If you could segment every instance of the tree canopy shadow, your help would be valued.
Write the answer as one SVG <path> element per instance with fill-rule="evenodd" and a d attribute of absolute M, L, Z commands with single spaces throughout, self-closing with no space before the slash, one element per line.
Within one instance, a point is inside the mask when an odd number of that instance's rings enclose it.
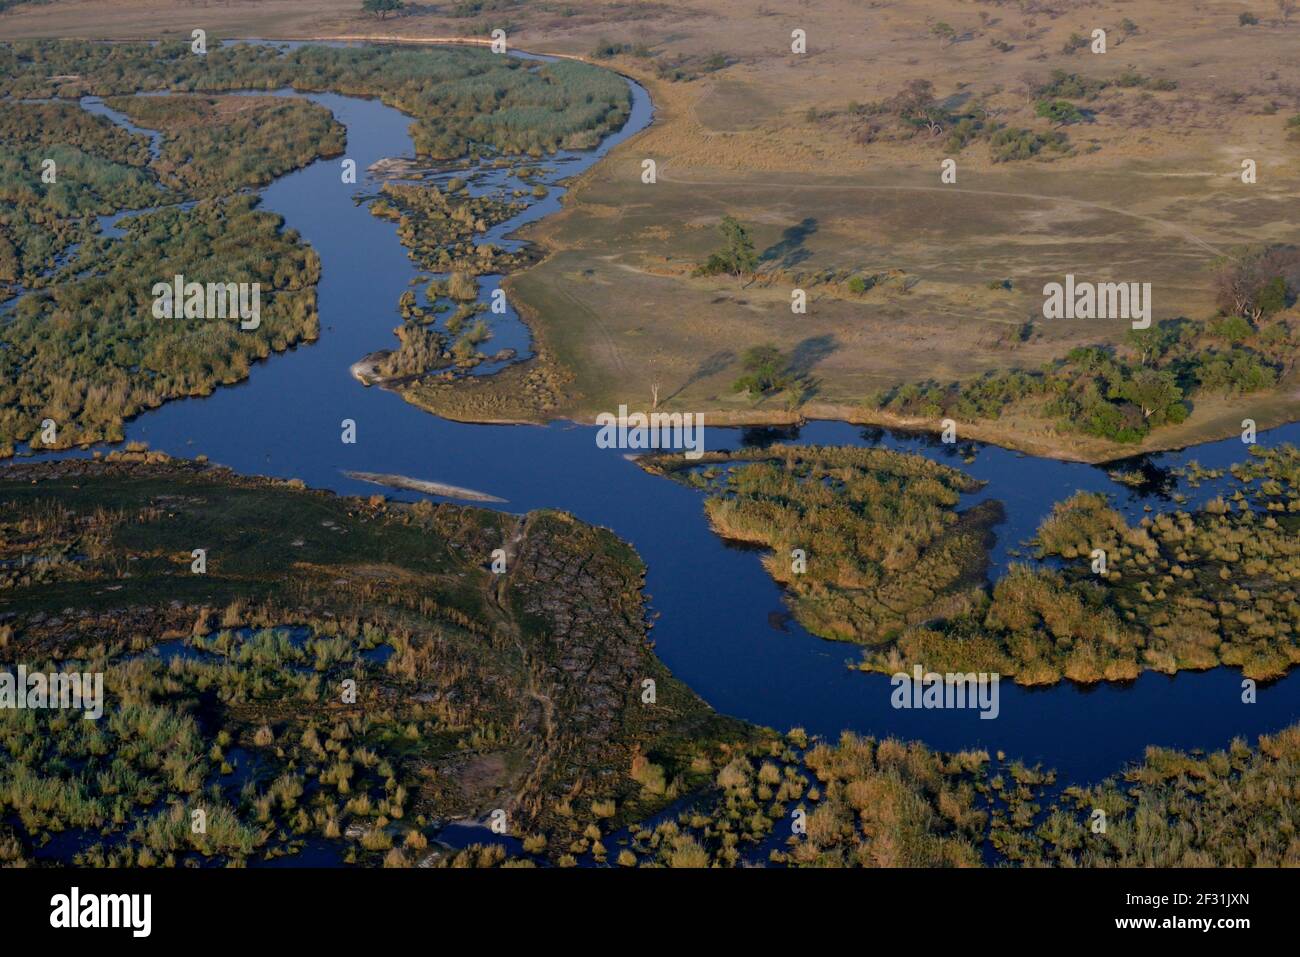
<path fill-rule="evenodd" d="M 840 348 L 840 344 L 833 333 L 807 338 L 797 344 L 791 354 L 788 367 L 791 372 L 799 376 L 807 376 L 815 366 Z"/>
<path fill-rule="evenodd" d="M 816 395 L 819 390 L 819 380 L 811 375 L 815 366 L 841 347 L 833 333 L 807 338 L 797 344 L 791 354 L 787 367 L 788 372 L 802 387 L 803 402 Z"/>
<path fill-rule="evenodd" d="M 736 354 L 729 350 L 722 350 L 714 353 L 703 360 L 690 376 L 669 395 L 663 401 L 669 401 L 694 384 L 724 371 L 736 361 Z"/>
<path fill-rule="evenodd" d="M 806 239 L 818 231 L 818 221 L 812 217 L 807 217 L 799 223 L 784 230 L 779 241 L 765 249 L 760 255 L 760 262 L 771 263 L 783 268 L 789 268 L 805 261 L 811 257 L 811 253 L 805 246 Z"/>

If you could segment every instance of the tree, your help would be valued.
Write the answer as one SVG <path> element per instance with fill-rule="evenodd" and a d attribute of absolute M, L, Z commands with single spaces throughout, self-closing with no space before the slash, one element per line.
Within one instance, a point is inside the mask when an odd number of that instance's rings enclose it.
<path fill-rule="evenodd" d="M 362 7 L 363 11 L 374 15 L 381 19 L 385 19 L 389 12 L 400 12 L 405 6 L 403 0 L 363 0 Z"/>
<path fill-rule="evenodd" d="M 926 79 L 916 78 L 905 84 L 902 90 L 891 99 L 887 105 L 897 115 L 905 119 L 927 113 L 934 105 L 934 90 L 932 82 Z"/>
<path fill-rule="evenodd" d="M 766 344 L 747 349 L 742 359 L 742 366 L 745 372 L 733 385 L 734 392 L 748 392 L 752 395 L 762 395 L 785 388 L 790 384 L 789 362 L 774 345 Z"/>
<path fill-rule="evenodd" d="M 1300 250 L 1285 246 L 1276 246 L 1271 248 L 1248 250 L 1239 256 L 1221 261 L 1213 278 L 1217 304 L 1224 315 L 1239 315 L 1257 323 L 1263 316 L 1287 307 L 1294 299 L 1295 292 L 1300 286 Z"/>
<path fill-rule="evenodd" d="M 1126 333 L 1125 340 L 1127 345 L 1139 354 L 1139 365 L 1146 366 L 1152 365 L 1163 356 L 1177 342 L 1178 331 L 1170 325 L 1157 325 L 1146 329 L 1131 329 Z"/>
<path fill-rule="evenodd" d="M 950 46 L 955 40 L 957 35 L 956 31 L 951 25 L 944 21 L 940 21 L 932 26 L 931 33 L 940 39 L 942 46 Z"/>
<path fill-rule="evenodd" d="M 1084 114 L 1073 104 L 1065 100 L 1043 100 L 1038 103 L 1036 109 L 1037 115 L 1048 119 L 1058 124 L 1063 125 L 1078 122 L 1084 118 Z"/>
<path fill-rule="evenodd" d="M 728 215 L 723 217 L 719 227 L 719 232 L 724 242 L 724 248 L 710 255 L 706 263 L 697 269 L 697 273 L 703 275 L 715 275 L 724 273 L 739 277 L 752 274 L 757 268 L 758 259 L 753 242 L 745 226 L 733 217 Z"/>
<path fill-rule="evenodd" d="M 1144 418 L 1156 426 L 1169 422 L 1178 422 L 1185 418 L 1185 408 L 1182 404 L 1183 395 L 1171 373 L 1144 369 L 1126 383 L 1124 398 L 1140 407 Z"/>

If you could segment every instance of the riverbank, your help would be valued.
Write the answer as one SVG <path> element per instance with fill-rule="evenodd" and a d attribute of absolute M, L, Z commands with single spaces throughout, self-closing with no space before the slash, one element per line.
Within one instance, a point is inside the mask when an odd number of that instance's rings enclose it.
<path fill-rule="evenodd" d="M 1284 391 L 1252 398 L 1248 404 L 1220 399 L 1203 403 L 1204 413 L 1194 420 L 1152 431 L 1142 442 L 1121 444 L 1074 433 L 1061 433 L 1040 420 L 1026 421 L 1009 414 L 1004 420 L 956 421 L 957 442 L 974 441 L 1043 458 L 1096 465 L 1119 463 L 1138 456 L 1189 449 L 1199 445 L 1243 436 L 1242 416 L 1250 416 L 1257 431 L 1269 430 L 1300 420 L 1300 375 L 1292 375 L 1283 383 Z M 548 421 L 561 420 L 581 425 L 596 425 L 598 415 L 612 410 L 575 400 L 585 407 L 574 410 L 560 390 L 577 388 L 573 374 L 555 364 L 545 346 L 547 329 L 531 324 L 537 312 L 521 301 L 517 309 L 534 332 L 537 357 L 511 365 L 506 371 L 454 384 L 418 383 L 395 389 L 406 401 L 432 414 L 461 423 L 541 425 Z M 703 416 L 706 427 L 731 428 L 760 427 L 797 428 L 812 422 L 838 422 L 940 436 L 946 426 L 936 418 L 899 415 L 857 404 L 810 402 L 793 410 L 781 409 L 687 406 L 677 401 L 656 407 L 635 399 L 625 403 L 631 412 L 693 412 Z M 528 391 L 539 397 L 536 404 L 529 401 Z"/>

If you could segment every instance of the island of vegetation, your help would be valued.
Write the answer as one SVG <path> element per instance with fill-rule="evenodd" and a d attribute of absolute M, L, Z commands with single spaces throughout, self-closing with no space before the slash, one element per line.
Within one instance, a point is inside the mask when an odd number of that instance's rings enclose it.
<path fill-rule="evenodd" d="M 510 251 L 475 238 L 524 209 L 526 205 L 511 196 L 472 194 L 463 179 L 455 177 L 445 184 L 388 181 L 369 205 L 372 214 L 398 223 L 398 236 L 419 268 L 440 275 L 428 281 L 425 291 L 426 306 L 420 306 L 415 292 L 407 290 L 398 301 L 403 323 L 393 331 L 400 343 L 396 349 L 374 352 L 357 369 L 361 381 L 406 391 L 432 375 L 442 382 L 454 381 L 489 358 L 479 347 L 492 337 L 487 323 L 479 316 L 489 308 L 479 301 L 478 275 L 505 273 L 535 259 L 528 248 Z"/>
<path fill-rule="evenodd" d="M 1057 505 L 1038 531 L 1039 552 L 1063 566 L 1013 565 L 974 608 L 962 614 L 901 631 L 891 641 L 864 652 L 863 669 L 897 673 L 918 664 L 943 672 L 994 671 L 1027 685 L 1133 679 L 1145 669 L 1167 673 L 1232 665 L 1254 680 L 1277 679 L 1300 661 L 1300 593 L 1295 585 L 1300 576 L 1300 452 L 1288 445 L 1273 449 L 1252 448 L 1250 459 L 1231 468 L 1231 486 L 1195 512 L 1176 510 L 1146 517 L 1133 526 L 1101 496 L 1083 492 Z"/>
<path fill-rule="evenodd" d="M 711 526 L 724 538 L 770 548 L 763 565 L 786 589 L 795 618 L 812 633 L 828 638 L 871 643 L 882 641 L 903 627 L 965 611 L 977 603 L 985 576 L 992 527 L 1003 519 L 1000 504 L 986 501 L 959 513 L 959 497 L 982 486 L 966 474 L 923 458 L 881 448 L 775 446 L 709 453 L 692 461 L 677 453 L 639 457 L 642 467 L 708 491 L 705 507 Z"/>
<path fill-rule="evenodd" d="M 1273 449 L 1252 448 L 1249 459 L 1231 468 L 1231 487 L 1194 512 L 1172 510 L 1131 524 L 1100 495 L 1083 492 L 1057 505 L 1037 533 L 1039 562 L 1014 564 L 991 585 L 986 578 L 990 535 L 1002 516 L 1000 504 L 986 501 L 959 512 L 959 496 L 980 486 L 966 474 L 917 456 L 879 449 L 780 446 L 709 454 L 694 462 L 677 453 L 641 457 L 642 467 L 703 489 L 709 522 L 722 537 L 764 546 L 764 568 L 783 586 L 796 619 L 814 635 L 864 644 L 862 670 L 896 674 L 920 666 L 931 671 L 998 673 L 1024 685 L 1131 680 L 1146 669 L 1168 673 L 1233 665 L 1257 681 L 1278 678 L 1300 661 L 1300 593 L 1294 584 L 1300 577 L 1300 451 L 1289 445 Z"/>
<path fill-rule="evenodd" d="M 345 142 L 345 131 L 326 108 L 308 101 L 271 97 L 166 95 L 106 98 L 105 105 L 126 115 L 133 124 L 162 133 L 161 154 L 151 164 L 163 186 L 192 198 L 222 196 L 244 189 L 263 187 L 282 174 L 305 166 L 319 158 L 342 154 Z"/>
<path fill-rule="evenodd" d="M 238 195 L 185 207 L 169 206 L 127 220 L 121 239 L 98 237 L 88 240 L 58 278 L 21 297 L 0 329 L 0 455 L 11 455 L 22 440 L 36 447 L 58 448 L 104 440 L 122 441 L 124 420 L 175 397 L 209 394 L 215 386 L 241 381 L 255 361 L 317 336 L 316 283 L 319 277 L 319 259 L 277 215 L 256 209 L 256 197 Z M 193 282 L 261 283 L 260 322 L 254 330 L 240 329 L 240 321 L 180 317 L 163 321 L 154 317 L 152 285 L 179 274 Z M 54 423 L 54 435 L 46 433 L 45 422 Z"/>

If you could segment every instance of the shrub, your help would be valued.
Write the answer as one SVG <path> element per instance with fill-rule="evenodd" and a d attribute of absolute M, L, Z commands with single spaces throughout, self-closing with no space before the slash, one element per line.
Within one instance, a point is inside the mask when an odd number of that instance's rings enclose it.
<path fill-rule="evenodd" d="M 1065 100 L 1043 100 L 1036 105 L 1036 114 L 1060 125 L 1076 123 L 1084 119 L 1084 114 L 1073 104 Z"/>

